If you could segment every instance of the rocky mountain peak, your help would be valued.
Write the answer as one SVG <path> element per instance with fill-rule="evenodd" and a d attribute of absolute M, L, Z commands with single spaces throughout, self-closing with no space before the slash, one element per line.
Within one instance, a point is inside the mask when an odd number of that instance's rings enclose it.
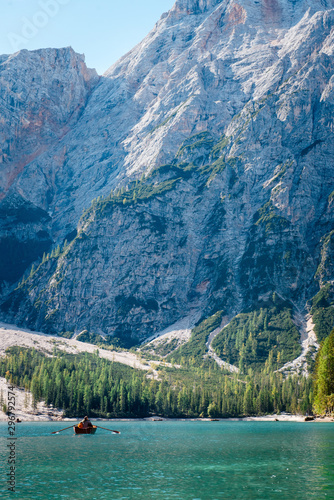
<path fill-rule="evenodd" d="M 0 199 L 4 197 L 19 175 L 23 172 L 25 167 L 43 152 L 48 146 L 62 137 L 76 121 L 84 107 L 89 95 L 100 79 L 95 70 L 91 70 L 86 67 L 83 55 L 75 53 L 73 49 L 69 47 L 60 49 L 43 49 L 32 51 L 22 50 L 14 54 L 2 56 L 0 60 L 0 112 L 3 119 L 2 129 L 3 139 L 0 152 L 0 161 L 2 168 L 0 179 Z"/>
<path fill-rule="evenodd" d="M 172 10 L 173 11 L 181 12 L 189 14 L 195 14 L 202 13 L 214 7 L 220 3 L 227 3 L 220 0 L 177 0 Z"/>
<path fill-rule="evenodd" d="M 177 0 L 170 12 L 170 16 L 177 19 L 179 15 L 195 15 L 207 13 L 216 10 L 223 16 L 227 13 L 229 25 L 230 24 L 241 19 L 244 23 L 247 17 L 251 24 L 260 27 L 265 23 L 267 27 L 270 26 L 277 28 L 285 28 L 294 24 L 302 18 L 305 13 L 311 15 L 315 12 L 322 11 L 332 8 L 334 4 L 333 0 L 222 0 Z"/>
<path fill-rule="evenodd" d="M 4 117 L 1 133 L 5 140 L 2 154 L 4 189 L 3 214 L 11 210 L 12 234 L 3 221 L 2 240 L 18 249 L 17 262 L 27 246 L 33 250 L 24 265 L 38 261 L 35 245 L 51 252 L 36 272 L 32 272 L 6 301 L 3 310 L 9 319 L 51 331 L 61 328 L 66 332 L 86 330 L 116 337 L 129 344 L 144 339 L 185 316 L 204 317 L 221 310 L 228 316 L 257 307 L 275 293 L 302 311 L 319 288 L 317 269 L 322 264 L 321 281 L 333 279 L 329 263 L 332 249 L 334 178 L 332 128 L 333 104 L 333 0 L 245 0 L 203 1 L 178 0 L 170 12 L 163 16 L 146 38 L 98 79 L 71 50 L 24 53 L 0 59 L 0 88 Z M 10 282 L 5 268 L 3 281 Z"/>

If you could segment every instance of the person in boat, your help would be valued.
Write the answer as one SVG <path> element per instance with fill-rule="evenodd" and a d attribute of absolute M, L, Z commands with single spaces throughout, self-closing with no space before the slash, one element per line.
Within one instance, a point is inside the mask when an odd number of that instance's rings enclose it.
<path fill-rule="evenodd" d="M 81 428 L 85 429 L 88 428 L 93 427 L 92 423 L 91 422 L 88 417 L 89 416 L 85 416 L 83 420 L 79 423 L 78 427 Z"/>

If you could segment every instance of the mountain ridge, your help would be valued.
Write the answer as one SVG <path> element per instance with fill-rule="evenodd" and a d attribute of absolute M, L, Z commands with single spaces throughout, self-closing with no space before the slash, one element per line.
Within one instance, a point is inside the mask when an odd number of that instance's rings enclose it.
<path fill-rule="evenodd" d="M 276 293 L 290 304 L 284 313 L 289 324 L 294 308 L 307 314 L 314 296 L 333 281 L 331 265 L 333 218 L 332 194 L 334 190 L 332 126 L 333 88 L 333 2 L 255 1 L 194 2 L 179 0 L 140 44 L 113 65 L 100 79 L 90 72 L 79 83 L 88 97 L 74 126 L 36 159 L 32 159 L 4 197 L 3 204 L 18 195 L 46 213 L 31 229 L 31 234 L 43 233 L 43 251 L 54 249 L 39 266 L 34 253 L 31 257 L 37 267 L 16 286 L 4 278 L 2 312 L 6 320 L 51 332 L 76 333 L 85 330 L 128 346 L 141 342 L 192 313 L 206 319 L 221 309 L 230 318 L 244 311 L 271 310 L 271 297 Z M 261 323 L 270 347 L 275 350 L 274 335 Z M 53 178 L 49 202 L 41 196 Z M 332 319 L 332 298 L 328 295 L 326 315 Z M 247 317 L 247 328 L 258 320 L 256 315 Z M 20 225 L 13 233 L 14 239 L 23 232 Z M 59 157 L 59 167 L 55 170 L 54 159 Z M 248 345 L 254 350 L 254 335 Z M 284 314 L 278 308 L 274 315 Z"/>

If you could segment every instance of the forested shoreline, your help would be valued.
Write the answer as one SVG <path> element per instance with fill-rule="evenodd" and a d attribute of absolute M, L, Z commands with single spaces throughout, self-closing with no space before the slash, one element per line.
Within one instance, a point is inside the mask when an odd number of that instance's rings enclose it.
<path fill-rule="evenodd" d="M 268 362 L 262 371 L 254 372 L 250 369 L 245 376 L 226 374 L 214 363 L 197 366 L 173 367 L 161 366 L 158 372 L 158 379 L 154 379 L 151 374 L 100 358 L 97 350 L 95 354 L 71 355 L 59 351 L 52 357 L 48 357 L 36 350 L 17 347 L 9 348 L 5 358 L 0 359 L 0 375 L 5 377 L 10 383 L 31 391 L 34 405 L 43 400 L 48 405 L 63 409 L 66 417 L 75 417 L 87 413 L 94 417 L 116 418 L 121 417 L 143 417 L 155 414 L 163 417 L 176 418 L 219 417 L 223 418 L 249 416 L 283 412 L 307 414 L 312 413 L 313 391 L 313 378 L 294 375 L 286 378 L 279 372 L 275 372 Z"/>

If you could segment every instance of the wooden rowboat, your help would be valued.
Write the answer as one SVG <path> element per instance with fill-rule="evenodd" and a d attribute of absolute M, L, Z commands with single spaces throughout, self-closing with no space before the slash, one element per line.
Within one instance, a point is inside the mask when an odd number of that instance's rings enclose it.
<path fill-rule="evenodd" d="M 97 428 L 96 426 L 85 428 L 81 428 L 77 426 L 74 426 L 75 435 L 76 434 L 95 434 Z"/>

